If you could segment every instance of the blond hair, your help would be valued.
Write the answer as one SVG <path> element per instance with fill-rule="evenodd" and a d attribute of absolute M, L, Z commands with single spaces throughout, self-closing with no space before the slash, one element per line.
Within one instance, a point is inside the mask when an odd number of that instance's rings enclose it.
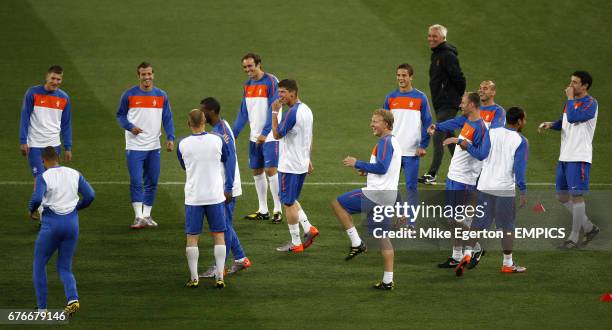
<path fill-rule="evenodd" d="M 394 117 L 391 111 L 384 109 L 378 109 L 373 112 L 373 116 L 380 116 L 387 125 L 390 130 L 394 129 L 393 128 L 394 121 Z"/>

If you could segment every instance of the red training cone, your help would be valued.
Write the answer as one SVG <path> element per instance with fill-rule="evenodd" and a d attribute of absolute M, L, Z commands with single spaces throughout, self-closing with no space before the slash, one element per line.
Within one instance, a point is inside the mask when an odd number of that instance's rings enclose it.
<path fill-rule="evenodd" d="M 600 300 L 603 302 L 612 302 L 612 293 L 605 293 L 601 296 Z"/>
<path fill-rule="evenodd" d="M 536 204 L 532 210 L 537 213 L 541 213 L 546 212 L 546 211 L 542 203 L 540 202 L 536 203 Z"/>

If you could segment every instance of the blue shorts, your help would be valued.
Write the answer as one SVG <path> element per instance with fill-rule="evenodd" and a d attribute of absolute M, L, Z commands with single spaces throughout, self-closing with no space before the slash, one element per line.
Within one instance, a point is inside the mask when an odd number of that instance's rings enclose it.
<path fill-rule="evenodd" d="M 43 173 L 45 171 L 42 158 L 42 152 L 44 148 L 29 147 L 28 161 L 33 177 L 35 177 L 39 174 Z M 61 154 L 61 147 L 56 145 L 55 150 L 59 157 Z"/>
<path fill-rule="evenodd" d="M 557 193 L 564 192 L 568 192 L 572 195 L 579 196 L 589 191 L 589 181 L 591 164 L 586 162 L 567 162 L 559 161 L 557 166 L 556 175 L 556 189 Z"/>
<path fill-rule="evenodd" d="M 279 194 L 281 202 L 286 205 L 289 206 L 293 205 L 295 201 L 299 198 L 304 181 L 307 174 L 305 173 L 301 174 L 285 173 L 279 172 L 280 179 L 279 182 Z"/>
<path fill-rule="evenodd" d="M 515 214 L 516 210 L 515 197 L 506 197 L 496 196 L 480 191 L 478 195 L 477 209 L 482 208 L 483 212 L 482 217 L 478 217 L 479 213 L 477 210 L 470 227 L 478 230 L 483 229 L 489 229 L 494 220 L 497 227 L 506 230 L 515 230 Z"/>
<path fill-rule="evenodd" d="M 382 211 L 374 215 L 375 207 L 379 204 L 377 204 L 365 196 L 361 188 L 344 193 L 336 198 L 338 202 L 349 214 L 356 214 L 361 213 L 366 214 L 367 220 L 368 231 L 371 235 L 375 229 L 380 228 L 384 231 L 388 231 L 390 227 L 391 218 L 385 217 Z"/>
<path fill-rule="evenodd" d="M 250 142 L 249 147 L 249 167 L 252 169 L 256 169 L 278 167 L 279 153 L 279 141 L 272 141 L 270 142 L 266 142 L 262 145 L 258 145 L 254 142 Z"/>
<path fill-rule="evenodd" d="M 472 200 L 471 197 L 476 190 L 476 186 L 462 183 L 446 178 L 446 188 L 445 192 L 446 198 L 446 204 L 453 207 L 463 205 L 463 206 L 472 204 Z"/>
<path fill-rule="evenodd" d="M 225 209 L 224 202 L 222 202 L 217 204 L 192 206 L 193 205 L 185 205 L 185 233 L 189 235 L 198 235 L 202 233 L 204 216 L 206 216 L 210 232 L 214 233 L 219 232 L 225 232 L 226 228 Z"/>

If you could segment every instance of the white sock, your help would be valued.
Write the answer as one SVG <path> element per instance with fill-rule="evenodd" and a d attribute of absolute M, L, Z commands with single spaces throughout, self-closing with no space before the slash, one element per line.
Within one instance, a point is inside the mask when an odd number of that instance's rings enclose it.
<path fill-rule="evenodd" d="M 239 259 L 235 259 L 235 262 L 241 263 L 247 258 L 245 257 Z"/>
<path fill-rule="evenodd" d="M 300 232 L 299 228 L 299 224 L 288 224 L 289 229 L 289 233 L 290 233 L 293 245 L 295 245 L 296 246 L 301 244 Z"/>
<path fill-rule="evenodd" d="M 463 256 L 470 256 L 470 257 L 472 256 L 473 248 L 469 246 L 465 246 L 463 254 Z"/>
<path fill-rule="evenodd" d="M 214 245 L 214 254 L 216 266 L 216 279 L 223 279 L 224 268 L 225 264 L 226 252 L 226 246 L 224 245 Z"/>
<path fill-rule="evenodd" d="M 268 177 L 270 188 L 274 203 L 274 211 L 272 212 L 282 212 L 282 207 L 279 194 L 279 187 L 278 174 L 274 174 L 276 175 L 270 176 Z"/>
<path fill-rule="evenodd" d="M 362 241 L 355 227 L 354 226 L 346 230 L 346 232 L 348 235 L 351 241 L 351 246 L 354 247 L 361 245 Z"/>
<path fill-rule="evenodd" d="M 503 257 L 503 265 L 509 267 L 513 265 L 512 254 L 512 253 L 508 254 L 504 254 Z"/>
<path fill-rule="evenodd" d="M 456 260 L 456 261 L 460 261 L 462 258 L 463 254 L 463 250 L 462 246 L 453 246 L 452 253 L 452 258 Z"/>
<path fill-rule="evenodd" d="M 198 268 L 199 250 L 197 246 L 193 247 L 186 247 L 186 255 L 190 272 L 191 279 L 194 280 L 198 280 Z"/>
<path fill-rule="evenodd" d="M 584 208 L 584 212 L 582 222 L 582 228 L 586 234 L 587 233 L 590 232 L 593 228 L 593 223 L 591 222 L 586 214 L 586 206 L 584 202 L 582 202 L 581 205 L 575 205 L 581 208 Z M 580 212 L 583 212 L 581 211 L 583 210 L 579 209 Z"/>
<path fill-rule="evenodd" d="M 138 218 L 142 218 L 143 216 L 143 203 L 141 202 L 133 202 L 132 205 L 135 213 L 135 217 Z"/>
<path fill-rule="evenodd" d="M 583 220 L 586 216 L 585 209 L 585 202 L 579 203 L 573 203 L 572 222 L 572 229 L 570 234 L 569 239 L 575 243 L 577 243 L 579 239 L 580 230 L 583 224 Z"/>
<path fill-rule="evenodd" d="M 144 204 L 143 205 L 143 212 L 142 216 L 145 217 L 150 217 L 151 215 L 152 206 L 151 206 Z"/>
<path fill-rule="evenodd" d="M 306 214 L 303 210 L 304 209 L 300 209 L 298 212 L 298 215 L 299 221 L 302 226 L 305 233 L 310 231 L 311 225 Z"/>
<path fill-rule="evenodd" d="M 573 204 L 571 200 L 569 201 L 568 201 L 564 203 L 563 204 L 563 205 L 571 214 L 573 211 Z"/>
<path fill-rule="evenodd" d="M 476 242 L 476 243 L 473 249 L 474 252 L 480 252 L 482 249 L 480 244 L 478 243 L 480 242 Z"/>
<path fill-rule="evenodd" d="M 386 284 L 393 282 L 393 272 L 390 272 L 384 271 L 383 276 L 383 278 L 382 282 Z"/>
<path fill-rule="evenodd" d="M 268 183 L 264 173 L 256 176 L 253 176 L 256 190 L 258 198 L 259 206 L 258 212 L 265 214 L 269 212 L 267 204 L 267 195 Z"/>

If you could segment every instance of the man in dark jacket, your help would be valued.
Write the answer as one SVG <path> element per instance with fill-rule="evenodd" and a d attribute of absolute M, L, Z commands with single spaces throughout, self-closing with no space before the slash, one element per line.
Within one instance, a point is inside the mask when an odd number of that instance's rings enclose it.
<path fill-rule="evenodd" d="M 437 24 L 429 27 L 428 38 L 429 45 L 432 50 L 430 69 L 429 68 L 431 98 L 435 112 L 437 122 L 441 122 L 455 117 L 458 110 L 462 95 L 464 94 L 466 86 L 466 81 L 459 64 L 457 49 L 446 41 L 447 29 L 441 25 Z M 441 164 L 444 152 L 442 142 L 447 138 L 453 136 L 453 133 L 436 132 L 433 138 L 433 142 L 434 150 L 432 163 L 428 172 L 419 179 L 419 183 L 431 184 L 435 184 L 437 172 Z M 448 146 L 451 156 L 454 151 L 454 143 Z"/>

